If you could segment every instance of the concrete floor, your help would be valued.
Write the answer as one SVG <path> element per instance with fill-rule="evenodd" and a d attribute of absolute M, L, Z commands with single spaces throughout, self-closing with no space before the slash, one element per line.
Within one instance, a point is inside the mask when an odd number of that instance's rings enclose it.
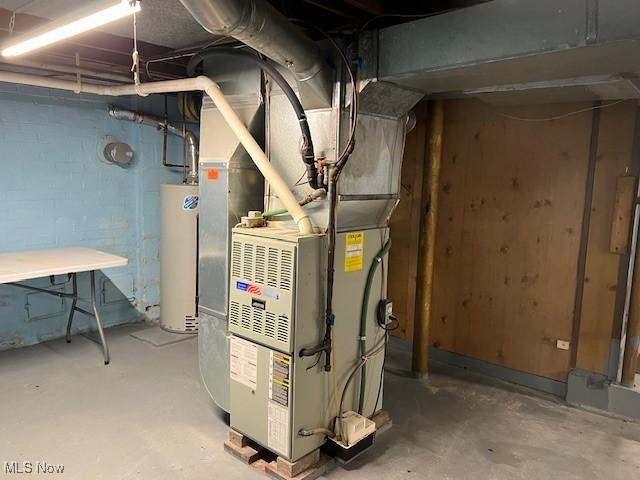
<path fill-rule="evenodd" d="M 64 476 L 49 475 L 45 478 L 92 479 L 261 479 L 266 478 L 223 452 L 222 445 L 228 430 L 218 410 L 210 402 L 200 382 L 195 338 L 157 348 L 129 335 L 145 327 L 137 325 L 108 330 L 113 362 L 104 368 L 97 345 L 79 336 L 68 346 L 63 340 L 0 353 L 0 461 L 43 461 L 65 465 Z M 640 425 L 567 407 L 561 401 L 459 370 L 440 367 L 431 376 L 428 384 L 396 374 L 387 374 L 385 404 L 394 419 L 394 427 L 378 439 L 375 447 L 353 463 L 328 474 L 330 479 L 414 478 L 437 479 L 608 479 L 637 478 L 640 473 Z M 406 353 L 393 351 L 389 363 L 397 367 L 407 362 Z M 0 478 L 14 478 L 3 471 Z"/>

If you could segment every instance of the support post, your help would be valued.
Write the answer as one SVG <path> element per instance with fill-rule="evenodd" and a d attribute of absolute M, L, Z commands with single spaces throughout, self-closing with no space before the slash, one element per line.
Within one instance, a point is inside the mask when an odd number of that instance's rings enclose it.
<path fill-rule="evenodd" d="M 429 120 L 428 129 L 428 166 L 425 170 L 423 182 L 423 206 L 421 218 L 418 261 L 416 307 L 412 356 L 412 371 L 420 375 L 426 375 L 428 371 L 429 331 L 433 285 L 433 277 L 440 183 L 440 176 L 442 156 L 442 141 L 444 126 L 444 103 L 441 99 L 430 103 L 428 115 Z"/>

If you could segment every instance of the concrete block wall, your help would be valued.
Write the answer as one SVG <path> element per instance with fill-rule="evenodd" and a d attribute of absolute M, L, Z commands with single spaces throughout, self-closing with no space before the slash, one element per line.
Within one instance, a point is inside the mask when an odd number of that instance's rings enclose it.
<path fill-rule="evenodd" d="M 168 170 L 161 166 L 162 134 L 151 128 L 111 119 L 106 112 L 109 103 L 160 115 L 164 110 L 164 96 L 111 99 L 0 83 L 0 252 L 70 246 L 85 246 L 128 257 L 128 267 L 104 271 L 98 278 L 98 301 L 106 326 L 142 319 L 155 320 L 159 314 L 159 187 L 161 183 L 178 183 L 182 177 L 181 172 Z M 45 294 L 31 292 L 0 284 L 0 349 L 32 344 L 64 335 L 69 303 Z M 134 164 L 126 168 L 102 163 L 97 156 L 97 144 L 104 135 L 112 135 L 130 144 L 135 152 Z M 170 137 L 169 151 L 173 163 L 182 160 L 182 141 Z M 74 331 L 93 329 L 93 320 L 77 314 L 74 320 Z M 88 296 L 86 275 L 79 278 L 80 295 Z M 66 276 L 54 279 L 59 288 L 69 288 Z M 49 278 L 31 281 L 31 285 L 49 287 Z M 174 102 L 170 99 L 170 112 L 174 120 L 178 118 Z"/>

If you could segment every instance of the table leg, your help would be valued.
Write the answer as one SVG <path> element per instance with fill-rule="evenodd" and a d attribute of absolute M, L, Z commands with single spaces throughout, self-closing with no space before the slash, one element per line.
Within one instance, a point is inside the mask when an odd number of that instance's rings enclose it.
<path fill-rule="evenodd" d="M 76 308 L 78 298 L 77 289 L 77 280 L 76 273 L 71 273 L 72 278 L 73 298 L 68 320 L 66 335 L 66 342 L 69 343 L 71 342 L 71 331 L 72 323 L 74 315 Z"/>
<path fill-rule="evenodd" d="M 110 357 L 108 348 L 104 334 L 96 304 L 95 276 L 95 271 L 90 271 L 91 291 L 91 303 L 93 312 L 96 322 L 103 350 L 104 360 L 105 365 L 108 365 L 110 361 Z"/>

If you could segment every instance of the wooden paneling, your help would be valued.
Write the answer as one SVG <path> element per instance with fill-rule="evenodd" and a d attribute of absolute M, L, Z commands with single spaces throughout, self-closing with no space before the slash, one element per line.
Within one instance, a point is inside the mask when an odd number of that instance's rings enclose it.
<path fill-rule="evenodd" d="M 556 340 L 571 340 L 577 267 L 592 118 L 591 111 L 556 120 L 536 122 L 508 119 L 504 115 L 532 118 L 552 117 L 590 106 L 583 104 L 570 104 L 507 108 L 499 108 L 471 100 L 449 101 L 445 113 L 444 153 L 443 157 L 431 327 L 431 344 L 439 348 L 557 380 L 565 380 L 570 362 L 570 352 L 556 348 Z"/>
<path fill-rule="evenodd" d="M 409 133 L 407 137 L 402 169 L 402 180 L 400 202 L 390 221 L 390 230 L 393 243 L 389 256 L 389 278 L 388 285 L 389 297 L 394 301 L 394 312 L 399 322 L 399 328 L 391 333 L 408 340 L 412 340 L 416 297 L 416 284 L 418 249 L 422 198 L 422 184 L 424 168 L 426 141 L 426 127 L 427 102 L 421 102 L 415 109 L 417 123 L 415 128 Z"/>
<path fill-rule="evenodd" d="M 616 179 L 631 169 L 636 110 L 635 102 L 626 102 L 618 105 L 602 109 L 598 142 L 598 150 L 593 191 L 593 205 L 591 213 L 585 270 L 583 298 L 580 321 L 577 367 L 600 373 L 607 373 L 609 356 L 619 284 L 621 256 L 610 252 L 610 234 L 616 190 Z"/>

